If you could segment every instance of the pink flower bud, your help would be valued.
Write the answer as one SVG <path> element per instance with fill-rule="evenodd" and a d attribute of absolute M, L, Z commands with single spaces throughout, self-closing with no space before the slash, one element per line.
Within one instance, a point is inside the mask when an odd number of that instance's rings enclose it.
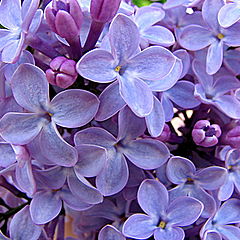
<path fill-rule="evenodd" d="M 212 124 L 212 126 L 208 120 L 199 120 L 195 125 L 193 130 L 192 132 L 192 136 L 193 140 L 195 143 L 197 145 L 205 147 L 210 147 L 215 145 L 218 143 L 218 139 L 221 135 L 221 130 L 218 124 Z"/>
<path fill-rule="evenodd" d="M 97 22 L 105 23 L 111 21 L 116 14 L 119 8 L 119 6 L 121 2 L 121 0 L 91 0 L 90 11 L 92 19 Z"/>
<path fill-rule="evenodd" d="M 79 36 L 80 30 L 82 23 L 83 19 L 83 15 L 79 4 L 77 0 L 54 0 L 46 7 L 45 12 L 45 14 L 47 22 L 53 32 L 57 33 L 60 36 L 68 40 L 69 39 L 73 39 L 77 37 L 75 36 Z"/>
<path fill-rule="evenodd" d="M 46 75 L 47 79 L 50 84 L 58 86 L 62 88 L 66 88 L 70 86 L 74 83 L 77 78 L 78 75 L 75 68 L 76 64 L 76 62 L 74 61 L 61 56 L 60 56 L 58 57 L 57 57 L 50 62 L 50 70 L 49 68 L 46 72 Z"/>
<path fill-rule="evenodd" d="M 236 126 L 224 134 L 223 139 L 222 137 L 222 142 L 225 144 L 229 145 L 234 148 L 240 148 L 240 126 L 238 125 Z"/>

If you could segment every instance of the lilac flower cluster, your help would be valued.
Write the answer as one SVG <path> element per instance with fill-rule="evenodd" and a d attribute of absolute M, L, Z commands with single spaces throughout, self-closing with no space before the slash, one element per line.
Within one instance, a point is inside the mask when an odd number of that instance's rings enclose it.
<path fill-rule="evenodd" d="M 240 240 L 240 19 L 240 1 L 206 0 L 177 0 L 147 1 L 148 5 L 141 7 L 134 4 L 143 1 L 111 0 L 1 0 L 0 7 L 0 239 L 23 240 L 122 240 L 133 239 L 166 240 Z"/>

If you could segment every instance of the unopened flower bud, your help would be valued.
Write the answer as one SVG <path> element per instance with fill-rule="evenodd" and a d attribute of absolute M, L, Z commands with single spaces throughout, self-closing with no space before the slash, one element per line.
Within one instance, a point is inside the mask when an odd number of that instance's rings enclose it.
<path fill-rule="evenodd" d="M 223 139 L 222 137 L 222 142 L 225 144 L 229 145 L 234 148 L 240 148 L 240 126 L 238 125 L 236 126 L 224 134 Z"/>
<path fill-rule="evenodd" d="M 197 145 L 205 147 L 210 147 L 215 145 L 218 143 L 218 139 L 221 135 L 221 130 L 218 124 L 212 124 L 212 126 L 208 120 L 199 120 L 195 125 L 193 130 L 192 132 L 192 136 L 193 140 L 195 143 Z"/>
<path fill-rule="evenodd" d="M 91 0 L 91 4 L 90 9 L 91 16 L 94 21 L 104 23 L 111 21 L 116 14 L 119 8 L 119 6 L 121 2 L 121 0 Z"/>
<path fill-rule="evenodd" d="M 50 62 L 50 70 L 49 68 L 46 72 L 46 75 L 47 79 L 50 84 L 58 86 L 62 88 L 66 88 L 70 86 L 74 83 L 77 78 L 78 75 L 75 68 L 76 64 L 76 62 L 74 61 L 61 56 L 60 56 L 58 57 L 57 57 Z"/>
<path fill-rule="evenodd" d="M 81 8 L 77 0 L 53 0 L 46 8 L 45 13 L 46 19 L 52 31 L 56 33 L 63 38 L 67 39 L 67 40 L 76 38 L 76 36 L 79 36 L 80 30 L 82 23 L 83 19 L 83 15 L 81 9 Z"/>

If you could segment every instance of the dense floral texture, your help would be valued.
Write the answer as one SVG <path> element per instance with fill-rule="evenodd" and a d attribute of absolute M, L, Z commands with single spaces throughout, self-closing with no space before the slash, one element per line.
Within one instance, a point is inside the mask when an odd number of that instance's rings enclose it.
<path fill-rule="evenodd" d="M 0 4 L 0 240 L 128 240 L 133 239 L 164 240 L 240 240 L 240 234 L 240 34 L 240 0 L 214 0 L 20 0 L 2 0 Z"/>

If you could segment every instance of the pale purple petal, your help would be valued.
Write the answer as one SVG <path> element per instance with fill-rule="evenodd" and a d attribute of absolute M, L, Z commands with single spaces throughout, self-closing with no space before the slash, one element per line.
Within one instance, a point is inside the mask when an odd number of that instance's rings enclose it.
<path fill-rule="evenodd" d="M 232 118 L 236 119 L 240 118 L 240 103 L 234 96 L 228 95 L 223 95 L 214 100 L 214 104 L 224 113 L 228 116 Z"/>
<path fill-rule="evenodd" d="M 168 220 L 168 224 L 172 226 L 187 226 L 195 222 L 200 216 L 202 212 L 203 208 L 203 204 L 198 200 L 194 198 L 190 197 L 178 197 L 180 198 L 176 198 L 173 202 L 171 202 L 168 208 L 169 209 L 167 215 Z"/>
<path fill-rule="evenodd" d="M 164 93 L 174 102 L 174 103 L 183 108 L 190 109 L 188 108 L 193 108 L 199 105 L 200 103 L 194 96 L 194 87 L 195 85 L 191 82 L 183 80 L 182 81 L 178 81 L 174 86 Z"/>
<path fill-rule="evenodd" d="M 192 68 L 197 77 L 198 81 L 201 85 L 206 91 L 207 92 L 211 91 L 213 88 L 214 81 L 212 76 L 208 74 L 207 74 L 205 66 L 200 61 L 195 59 L 192 63 Z"/>
<path fill-rule="evenodd" d="M 232 193 L 233 195 L 234 188 L 234 184 L 233 180 L 229 177 L 228 177 L 225 183 L 221 186 L 219 190 L 218 195 L 219 200 L 224 201 L 231 197 Z"/>
<path fill-rule="evenodd" d="M 49 100 L 48 91 L 49 89 L 48 82 L 44 73 L 41 69 L 31 64 L 27 63 L 20 65 L 14 74 L 11 81 L 11 85 L 14 97 L 19 105 L 30 111 L 34 112 L 38 111 L 42 111 L 42 108 L 46 106 Z"/>
<path fill-rule="evenodd" d="M 138 117 L 131 111 L 129 107 L 125 106 L 119 113 L 118 118 L 118 141 L 127 142 L 140 136 L 143 135 L 146 129 L 146 125 L 145 124 L 144 119 Z"/>
<path fill-rule="evenodd" d="M 47 192 L 43 191 L 38 191 L 34 196 L 31 202 L 30 207 L 30 212 L 33 222 L 37 224 L 44 224 L 50 221 L 56 217 L 60 212 L 62 207 L 62 202 L 57 194 L 57 192 L 50 192 L 52 191 Z"/>
<path fill-rule="evenodd" d="M 239 34 L 240 28 L 240 23 L 237 23 L 232 26 L 226 29 L 223 29 L 222 32 L 223 36 L 224 34 L 224 38 L 222 39 L 226 45 L 231 46 L 232 46 L 236 47 L 240 45 L 240 39 L 239 41 L 240 36 L 240 32 Z"/>
<path fill-rule="evenodd" d="M 203 5 L 202 8 L 202 14 L 204 21 L 208 24 L 211 29 L 215 31 L 219 31 L 220 25 L 219 27 L 218 18 L 218 13 L 222 6 L 224 6 L 224 1 L 222 0 L 205 0 Z"/>
<path fill-rule="evenodd" d="M 165 122 L 165 117 L 163 108 L 161 103 L 155 96 L 154 98 L 154 104 L 152 112 L 149 115 L 145 117 L 147 127 L 149 132 L 151 136 L 156 137 L 158 137 L 162 132 Z"/>
<path fill-rule="evenodd" d="M 138 140 L 132 141 L 128 144 L 124 146 L 121 150 L 126 157 L 133 163 L 137 166 L 143 169 L 155 169 L 159 167 L 165 163 L 168 159 L 170 155 L 169 151 L 165 144 L 157 140 L 149 139 L 142 139 Z"/>
<path fill-rule="evenodd" d="M 222 240 L 222 237 L 218 232 L 209 230 L 210 231 L 206 231 L 203 237 L 203 240 Z"/>
<path fill-rule="evenodd" d="M 4 167 L 3 168 L 7 167 L 16 162 L 16 157 L 14 152 L 13 149 L 10 144 L 6 143 L 0 143 L 0 167 Z"/>
<path fill-rule="evenodd" d="M 185 236 L 185 235 L 184 231 L 180 228 L 176 227 L 172 228 L 168 228 L 164 229 L 158 228 L 154 231 L 154 239 L 157 240 L 183 240 Z"/>
<path fill-rule="evenodd" d="M 117 76 L 117 72 L 115 71 L 114 70 L 117 65 L 117 64 L 112 55 L 112 54 L 107 51 L 100 49 L 94 49 L 83 56 L 79 61 L 76 66 L 76 69 L 81 76 L 90 80 L 97 82 L 106 83 L 111 82 L 115 80 Z"/>
<path fill-rule="evenodd" d="M 57 129 L 55 124 L 51 121 L 48 125 L 44 126 L 43 130 L 41 131 L 40 138 L 40 142 L 42 153 L 44 156 L 52 162 L 58 165 L 68 167 L 74 166 L 78 159 L 77 153 L 76 149 L 65 141 L 64 140 L 59 133 Z"/>
<path fill-rule="evenodd" d="M 149 115 L 152 110 L 153 106 L 153 96 L 152 92 L 149 88 L 145 82 L 140 79 L 136 78 L 135 77 L 131 75 L 126 75 L 128 76 L 122 76 L 119 82 L 120 84 L 120 93 L 122 97 L 127 104 L 136 115 L 140 117 L 144 117 L 148 115 Z"/>
<path fill-rule="evenodd" d="M 31 218 L 29 210 L 29 206 L 25 206 L 25 207 L 14 215 L 11 221 L 10 226 L 10 233 L 11 239 L 15 240 L 29 240 L 27 239 L 35 240 L 39 239 L 41 233 L 41 229 L 42 227 L 35 224 L 33 222 Z"/>
<path fill-rule="evenodd" d="M 159 45 L 164 47 L 168 47 L 174 44 L 175 43 L 175 39 L 173 34 L 171 31 L 164 27 L 160 26 L 153 26 L 143 31 L 141 35 L 142 37 L 147 39 L 148 40 L 150 44 L 154 44 Z"/>
<path fill-rule="evenodd" d="M 239 240 L 240 238 L 240 231 L 239 227 L 229 225 L 219 226 L 219 231 L 226 240 Z"/>
<path fill-rule="evenodd" d="M 23 145 L 28 143 L 32 140 L 38 135 L 42 128 L 46 123 L 47 123 L 45 118 L 40 117 L 36 114 L 28 113 L 7 113 L 1 118 L 0 123 L 0 134 L 4 140 L 10 143 L 15 144 Z"/>
<path fill-rule="evenodd" d="M 184 77 L 188 72 L 190 67 L 190 56 L 187 51 L 183 49 L 180 49 L 173 52 L 173 54 L 177 57 L 182 60 L 183 67 L 181 76 L 179 77 L 180 79 Z"/>
<path fill-rule="evenodd" d="M 81 144 L 82 145 L 78 145 L 75 147 L 78 152 L 78 161 L 79 161 L 74 167 L 75 172 L 82 175 L 86 177 L 93 177 L 98 175 L 102 169 L 105 163 L 106 159 L 106 151 L 104 148 L 97 146 L 93 145 Z"/>
<path fill-rule="evenodd" d="M 125 240 L 125 237 L 121 234 L 122 233 L 115 228 L 116 227 L 109 225 L 105 225 L 107 226 L 103 227 L 99 233 L 98 238 L 98 240 Z"/>
<path fill-rule="evenodd" d="M 161 8 L 148 6 L 146 6 L 139 8 L 136 12 L 135 17 L 135 21 L 138 26 L 140 30 L 140 31 L 148 28 L 160 21 L 164 18 L 165 14 L 165 13 Z"/>
<path fill-rule="evenodd" d="M 163 184 L 156 180 L 152 180 L 147 179 L 149 180 L 144 180 L 141 184 L 138 191 L 137 199 L 140 206 L 143 210 L 143 211 L 149 215 L 154 219 L 157 221 L 159 221 L 160 216 L 165 215 L 167 208 L 169 199 L 168 196 L 168 192 L 166 188 Z"/>
<path fill-rule="evenodd" d="M 150 237 L 153 233 L 156 228 L 155 224 L 152 219 L 148 216 L 144 214 L 135 214 L 131 216 L 130 216 L 125 223 L 124 222 L 122 233 L 127 237 L 138 239 L 146 239 Z"/>
<path fill-rule="evenodd" d="M 84 90 L 76 89 L 70 89 L 62 92 L 56 95 L 53 99 L 50 104 L 51 110 L 52 115 L 53 113 L 52 120 L 58 125 L 64 127 L 73 128 L 80 127 L 86 124 L 92 120 L 96 113 L 98 109 L 99 105 L 99 100 L 95 95 L 90 92 Z"/>
<path fill-rule="evenodd" d="M 183 29 L 179 37 L 179 42 L 181 46 L 189 50 L 194 51 L 202 49 L 208 46 L 214 42 L 216 41 L 216 39 L 211 32 L 207 29 L 201 26 L 197 25 L 189 25 Z"/>
<path fill-rule="evenodd" d="M 92 207 L 93 205 L 86 203 L 82 201 L 77 196 L 73 195 L 71 191 L 65 186 L 61 189 L 60 194 L 60 196 L 62 200 L 63 200 L 66 205 L 72 209 L 79 211 L 87 210 L 88 209 Z"/>
<path fill-rule="evenodd" d="M 5 29 L 0 29 L 0 50 L 1 50 L 5 47 L 11 42 L 15 40 L 16 40 L 16 36 L 12 31 Z"/>
<path fill-rule="evenodd" d="M 131 74 L 135 77 L 133 78 L 138 78 L 146 80 L 159 80 L 169 74 L 175 64 L 176 60 L 176 58 L 170 51 L 165 48 L 158 46 L 153 46 L 145 49 L 130 60 L 127 65 L 126 74 Z"/>
<path fill-rule="evenodd" d="M 214 166 L 210 167 L 208 167 L 201 170 L 197 172 L 194 178 L 196 182 L 197 183 L 202 187 L 207 190 L 214 190 L 220 188 L 224 183 L 226 179 L 227 175 L 227 171 L 225 168 Z"/>
<path fill-rule="evenodd" d="M 21 1 L 19 0 L 3 0 L 1 1 L 0 10 L 0 23 L 7 28 L 11 29 L 20 28 L 22 22 L 21 15 L 21 9 L 20 11 L 21 5 Z"/>
<path fill-rule="evenodd" d="M 240 221 L 240 200 L 235 198 L 233 198 L 228 200 L 221 206 L 216 215 L 213 219 L 217 221 L 217 223 L 222 225 L 239 223 Z"/>
<path fill-rule="evenodd" d="M 167 122 L 171 121 L 174 115 L 173 107 L 173 103 L 172 102 L 166 95 L 166 98 L 164 92 L 162 95 L 161 102 L 164 110 L 165 116 L 165 121 Z"/>
<path fill-rule="evenodd" d="M 96 178 L 96 185 L 98 190 L 105 196 L 113 195 L 114 194 L 119 192 L 124 188 L 127 183 L 129 174 L 128 169 L 128 167 L 125 159 L 123 155 L 119 153 L 114 150 L 108 150 L 107 159 L 106 163 L 104 168 Z"/>
<path fill-rule="evenodd" d="M 196 170 L 194 164 L 189 160 L 185 158 L 179 157 L 172 157 L 168 162 L 166 171 L 167 175 L 167 176 L 172 183 L 176 184 L 180 184 L 185 182 L 187 178 L 194 174 Z"/>
<path fill-rule="evenodd" d="M 22 31 L 20 34 L 20 37 L 14 40 L 13 40 L 6 46 L 4 48 L 1 55 L 1 60 L 6 63 L 16 63 L 20 57 L 21 53 L 23 50 L 25 46 L 25 40 L 26 36 Z"/>
<path fill-rule="evenodd" d="M 109 33 L 110 44 L 114 58 L 118 60 L 118 64 L 121 65 L 135 53 L 138 47 L 140 39 L 138 27 L 136 25 L 130 18 L 125 15 L 121 14 L 118 14 L 113 20 L 110 26 Z"/>
<path fill-rule="evenodd" d="M 102 128 L 96 127 L 92 127 L 83 130 L 76 133 L 74 137 L 74 141 L 76 145 L 85 144 L 91 144 L 108 148 L 109 147 L 113 147 L 113 145 L 117 142 L 116 138 L 104 129 Z"/>
<path fill-rule="evenodd" d="M 19 163 L 16 167 L 16 169 L 15 171 L 17 183 L 18 183 L 20 188 L 30 196 L 31 196 L 35 193 L 36 189 L 36 183 L 33 175 L 32 166 L 30 161 L 25 161 L 24 165 L 22 167 Z"/>
<path fill-rule="evenodd" d="M 100 103 L 99 109 L 95 117 L 96 120 L 99 121 L 103 121 L 111 117 L 115 114 L 126 105 L 125 101 L 123 99 L 120 94 L 119 89 L 119 85 L 118 81 L 115 81 L 115 82 L 111 84 L 103 90 L 99 97 Z"/>
<path fill-rule="evenodd" d="M 216 73 L 220 68 L 222 64 L 223 58 L 223 41 L 215 41 L 209 46 L 207 55 L 206 68 L 207 73 L 211 75 Z"/>
<path fill-rule="evenodd" d="M 225 28 L 229 27 L 235 23 L 240 19 L 240 15 L 239 4 L 237 3 L 231 3 L 231 2 L 223 6 L 220 10 L 218 14 L 218 20 L 220 25 Z"/>
<path fill-rule="evenodd" d="M 103 201 L 103 197 L 99 191 L 88 182 L 85 178 L 80 175 L 77 176 L 77 177 L 73 174 L 67 178 L 69 188 L 73 194 L 77 196 L 82 201 L 89 204 L 97 204 Z"/>
<path fill-rule="evenodd" d="M 30 24 L 31 26 L 32 19 L 33 19 L 36 12 L 38 8 L 40 0 L 24 0 L 23 5 L 22 3 L 21 13 L 23 22 L 21 27 L 23 31 L 28 31 Z M 41 18 L 39 19 L 39 23 L 40 25 Z M 43 12 L 39 10 L 38 13 Z"/>

